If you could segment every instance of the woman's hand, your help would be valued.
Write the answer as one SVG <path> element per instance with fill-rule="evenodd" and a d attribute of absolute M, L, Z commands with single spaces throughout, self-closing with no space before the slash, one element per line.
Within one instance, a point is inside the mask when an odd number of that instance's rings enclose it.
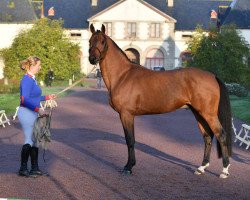
<path fill-rule="evenodd" d="M 57 97 L 57 95 L 55 94 L 51 94 L 49 95 L 48 95 L 50 100 L 56 99 Z"/>

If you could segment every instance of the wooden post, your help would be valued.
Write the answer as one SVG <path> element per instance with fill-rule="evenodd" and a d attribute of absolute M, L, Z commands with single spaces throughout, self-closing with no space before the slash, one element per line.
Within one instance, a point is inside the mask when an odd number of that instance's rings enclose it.
<path fill-rule="evenodd" d="M 73 85 L 72 84 L 72 79 L 69 79 L 69 86 Z"/>
<path fill-rule="evenodd" d="M 4 78 L 4 85 L 8 85 L 8 78 Z"/>

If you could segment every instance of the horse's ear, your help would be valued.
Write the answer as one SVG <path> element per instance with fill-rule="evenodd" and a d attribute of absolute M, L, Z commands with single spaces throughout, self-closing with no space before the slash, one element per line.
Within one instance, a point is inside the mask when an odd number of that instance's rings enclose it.
<path fill-rule="evenodd" d="M 95 33 L 95 29 L 92 23 L 90 26 L 90 31 L 93 33 L 91 34 Z"/>
<path fill-rule="evenodd" d="M 101 31 L 105 34 L 105 27 L 102 23 Z"/>

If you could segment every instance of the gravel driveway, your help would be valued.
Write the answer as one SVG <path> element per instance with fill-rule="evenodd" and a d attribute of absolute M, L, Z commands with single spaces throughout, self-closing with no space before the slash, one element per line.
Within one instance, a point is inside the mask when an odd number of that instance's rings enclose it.
<path fill-rule="evenodd" d="M 192 173 L 200 165 L 203 157 L 204 144 L 191 111 L 182 109 L 175 112 L 161 115 L 152 115 L 136 117 L 135 124 L 136 150 L 137 165 L 133 169 L 133 174 L 129 176 L 124 176 L 119 172 L 127 162 L 127 149 L 119 116 L 108 104 L 108 95 L 106 89 L 99 89 L 93 88 L 78 88 L 70 95 L 58 100 L 58 107 L 54 110 L 51 129 L 53 141 L 49 144 L 49 148 L 45 155 L 46 163 L 42 160 L 43 150 L 39 154 L 40 168 L 50 174 L 37 178 L 26 178 L 17 176 L 20 159 L 20 151 L 22 144 L 22 134 L 17 120 L 5 128 L 0 127 L 0 198 L 16 198 L 53 200 L 72 199 L 112 199 L 116 200 L 121 199 L 209 199 L 217 200 L 222 199 L 239 199 L 250 199 L 250 150 L 246 150 L 234 143 L 234 153 L 231 159 L 230 178 L 223 180 L 218 178 L 222 168 L 222 161 L 217 158 L 215 140 L 212 150 L 210 166 L 205 175 L 197 176 Z M 236 121 L 237 128 L 241 122 Z"/>

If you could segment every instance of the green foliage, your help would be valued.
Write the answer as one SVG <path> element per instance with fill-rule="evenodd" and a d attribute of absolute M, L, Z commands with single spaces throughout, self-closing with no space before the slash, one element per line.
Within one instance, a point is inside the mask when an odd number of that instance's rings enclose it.
<path fill-rule="evenodd" d="M 200 47 L 201 42 L 205 37 L 205 33 L 201 26 L 199 24 L 196 28 L 195 32 L 193 36 L 189 42 L 188 44 L 188 48 L 194 56 L 197 53 Z"/>
<path fill-rule="evenodd" d="M 79 45 L 74 43 L 70 42 L 68 38 L 64 35 L 62 27 L 62 20 L 52 20 L 44 18 L 37 21 L 31 29 L 23 31 L 15 38 L 13 43 L 11 47 L 6 49 L 2 49 L 0 52 L 3 58 L 5 66 L 4 71 L 4 76 L 10 79 L 20 80 L 24 72 L 19 68 L 19 62 L 27 58 L 32 55 L 34 55 L 40 58 L 42 63 L 42 68 L 38 75 L 38 80 L 44 80 L 46 74 L 51 67 L 54 71 L 55 79 L 65 80 L 71 78 L 73 74 L 80 74 L 80 59 L 79 55 L 80 49 Z"/>
<path fill-rule="evenodd" d="M 0 110 L 5 110 L 5 111 L 7 115 L 10 114 L 14 114 L 16 110 L 16 107 L 19 106 L 20 102 L 20 97 L 19 93 L 15 93 L 13 94 L 1 94 L 0 97 Z"/>
<path fill-rule="evenodd" d="M 13 0 L 9 2 L 8 7 L 8 8 L 13 9 L 15 8 L 15 4 Z"/>
<path fill-rule="evenodd" d="M 200 68 L 211 72 L 215 74 L 224 81 L 229 83 L 233 82 L 242 84 L 246 85 L 250 85 L 248 76 L 246 75 L 250 73 L 250 68 L 248 67 L 246 62 L 244 62 L 244 58 L 249 58 L 249 46 L 246 42 L 237 32 L 234 25 L 229 25 L 222 28 L 220 32 L 211 29 L 207 37 L 200 28 L 201 27 L 197 28 L 197 33 L 194 37 L 188 44 L 188 48 L 191 52 L 193 56 L 193 60 L 186 65 L 191 66 L 196 66 Z"/>
<path fill-rule="evenodd" d="M 17 93 L 19 91 L 19 87 L 15 85 L 0 85 L 0 94 L 9 93 Z"/>
<path fill-rule="evenodd" d="M 243 86 L 239 84 L 235 83 L 229 83 L 231 84 L 226 84 L 227 90 L 228 88 L 229 95 L 234 95 L 240 97 L 247 97 L 248 95 L 248 90 Z"/>
<path fill-rule="evenodd" d="M 0 82 L 0 94 L 11 93 L 11 94 L 19 92 L 19 82 L 17 81 L 8 81 L 8 82 L 7 86 L 5 83 L 4 85 L 4 79 L 1 79 Z"/>

